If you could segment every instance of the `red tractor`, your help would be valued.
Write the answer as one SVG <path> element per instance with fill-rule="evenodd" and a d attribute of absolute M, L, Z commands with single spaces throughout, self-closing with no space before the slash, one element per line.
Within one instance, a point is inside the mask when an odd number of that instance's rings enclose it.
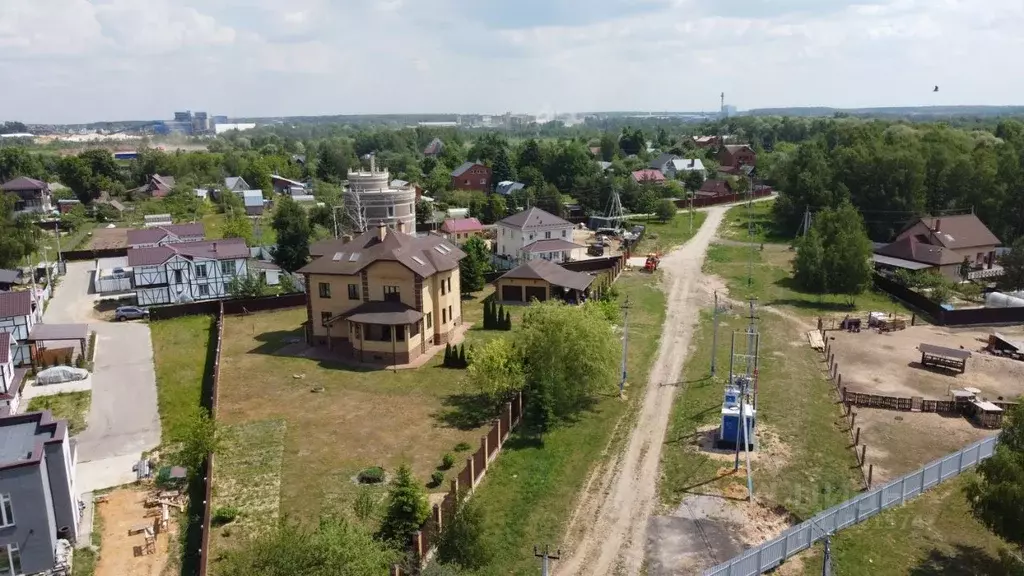
<path fill-rule="evenodd" d="M 655 253 L 651 253 L 647 255 L 644 267 L 644 271 L 652 273 L 656 271 L 659 265 L 660 261 L 660 256 Z"/>

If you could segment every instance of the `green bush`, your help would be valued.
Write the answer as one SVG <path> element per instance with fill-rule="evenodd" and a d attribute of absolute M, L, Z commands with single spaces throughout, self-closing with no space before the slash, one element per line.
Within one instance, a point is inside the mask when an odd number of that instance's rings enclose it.
<path fill-rule="evenodd" d="M 464 452 L 469 450 L 473 447 L 469 443 L 465 442 L 460 442 L 454 446 L 454 451 L 459 452 Z"/>
<path fill-rule="evenodd" d="M 375 484 L 383 482 L 385 478 L 385 473 L 384 468 L 377 466 L 362 470 L 358 475 L 358 481 L 363 484 Z"/>
<path fill-rule="evenodd" d="M 431 486 L 434 487 L 440 486 L 444 479 L 444 473 L 436 469 L 431 475 Z"/>
<path fill-rule="evenodd" d="M 446 470 L 450 469 L 454 465 L 455 461 L 454 455 L 450 453 L 445 453 L 442 458 L 441 469 Z"/>
<path fill-rule="evenodd" d="M 216 509 L 212 517 L 211 522 L 213 526 L 221 526 L 230 523 L 236 519 L 240 513 L 237 508 L 229 506 L 221 507 Z"/>

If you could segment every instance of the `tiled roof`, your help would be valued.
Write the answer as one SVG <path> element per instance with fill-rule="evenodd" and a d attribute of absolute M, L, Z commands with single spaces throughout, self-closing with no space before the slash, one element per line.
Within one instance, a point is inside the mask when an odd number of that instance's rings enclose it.
<path fill-rule="evenodd" d="M 483 226 L 477 218 L 461 218 L 459 219 L 446 219 L 441 227 L 444 232 L 451 233 L 475 232 L 482 230 Z"/>
<path fill-rule="evenodd" d="M 526 230 L 550 227 L 571 226 L 571 224 L 565 220 L 536 207 L 532 207 L 502 220 L 498 223 L 521 230 Z"/>
<path fill-rule="evenodd" d="M 961 263 L 963 259 L 957 253 L 942 247 L 918 242 L 914 237 L 908 236 L 874 251 L 878 254 L 915 262 L 920 262 L 938 266 Z"/>
<path fill-rule="evenodd" d="M 0 318 L 7 318 L 23 316 L 29 316 L 32 312 L 32 296 L 30 291 L 26 290 L 18 291 L 0 292 Z"/>
<path fill-rule="evenodd" d="M 525 188 L 525 184 L 517 182 L 509 181 L 503 181 L 498 183 L 495 190 L 497 194 L 503 195 L 507 195 L 515 191 L 521 190 Z"/>
<path fill-rule="evenodd" d="M 673 168 L 677 171 L 699 171 L 706 170 L 701 159 L 674 159 L 672 162 Z"/>
<path fill-rule="evenodd" d="M 134 248 L 128 250 L 128 266 L 150 266 L 162 264 L 175 255 L 180 255 L 188 259 L 198 259 L 223 260 L 245 258 L 249 257 L 249 250 L 242 238 L 227 238 L 213 241 L 178 243 L 146 248 Z"/>
<path fill-rule="evenodd" d="M 700 195 L 707 196 L 714 196 L 732 194 L 732 189 L 728 181 L 709 179 L 704 182 L 698 192 Z"/>
<path fill-rule="evenodd" d="M 633 179 L 638 182 L 648 181 L 655 182 L 662 182 L 666 179 L 663 174 L 657 170 L 650 169 L 636 170 L 632 174 Z"/>
<path fill-rule="evenodd" d="M 47 183 L 28 177 L 21 176 L 7 182 L 0 186 L 1 190 L 8 191 L 37 190 L 42 190 L 48 187 Z"/>
<path fill-rule="evenodd" d="M 141 229 L 136 229 L 128 230 L 127 235 L 127 241 L 129 246 L 141 244 L 148 244 L 158 242 L 167 236 L 172 235 L 179 238 L 186 237 L 203 237 L 206 232 L 202 223 L 190 223 L 188 224 L 173 224 Z"/>
<path fill-rule="evenodd" d="M 929 240 L 933 243 L 951 249 L 998 246 L 1001 242 L 985 225 L 975 214 L 964 214 L 951 216 L 935 217 L 922 217 L 915 220 L 905 227 L 901 234 L 921 222 L 930 229 Z"/>
<path fill-rule="evenodd" d="M 594 282 L 595 277 L 590 275 L 568 270 L 548 260 L 538 259 L 528 262 L 502 275 L 498 280 L 505 279 L 540 279 L 554 285 L 579 290 L 584 290 Z"/>
<path fill-rule="evenodd" d="M 231 190 L 234 190 L 236 186 L 240 183 L 244 184 L 248 189 L 248 185 L 241 176 L 236 177 L 228 177 L 224 179 L 225 187 Z"/>
<path fill-rule="evenodd" d="M 679 158 L 676 155 L 668 153 L 663 153 L 649 163 L 649 168 L 657 170 L 661 170 L 670 162 Z"/>
<path fill-rule="evenodd" d="M 173 188 L 176 182 L 175 178 L 171 176 L 162 176 L 158 174 L 154 174 L 151 179 L 157 184 L 165 187 L 169 189 Z"/>
<path fill-rule="evenodd" d="M 347 243 L 339 240 L 318 243 L 310 252 L 324 254 L 298 271 L 304 273 L 335 275 L 353 275 L 377 261 L 397 261 L 421 277 L 428 277 L 439 271 L 458 269 L 458 262 L 466 255 L 463 251 L 442 237 L 435 235 L 419 237 L 385 228 L 383 239 L 379 238 L 382 231 L 378 227 L 362 234 Z"/>

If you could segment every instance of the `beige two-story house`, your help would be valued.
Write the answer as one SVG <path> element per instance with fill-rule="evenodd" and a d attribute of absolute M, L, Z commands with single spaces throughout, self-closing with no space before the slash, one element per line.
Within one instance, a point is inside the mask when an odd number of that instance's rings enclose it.
<path fill-rule="evenodd" d="M 459 262 L 466 254 L 455 245 L 438 235 L 418 237 L 406 233 L 400 222 L 397 230 L 381 225 L 354 238 L 319 243 L 313 253 L 316 259 L 298 271 L 304 275 L 307 288 L 307 341 L 312 345 L 325 346 L 359 362 L 382 364 L 406 364 L 415 360 L 434 346 L 449 342 L 462 322 L 459 274 Z"/>
<path fill-rule="evenodd" d="M 932 270 L 945 276 L 951 280 L 958 281 L 962 280 L 961 269 L 965 262 L 970 266 L 967 278 L 973 280 L 998 276 L 1002 274 L 1002 268 L 996 264 L 996 248 L 1002 243 L 974 213 L 950 216 L 917 218 L 906 225 L 893 242 L 875 249 L 875 265 L 884 268 L 904 268 L 914 270 Z"/>

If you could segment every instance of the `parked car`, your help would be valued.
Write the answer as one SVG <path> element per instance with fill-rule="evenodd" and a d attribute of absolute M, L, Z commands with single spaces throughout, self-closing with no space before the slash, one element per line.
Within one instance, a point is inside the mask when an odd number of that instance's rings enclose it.
<path fill-rule="evenodd" d="M 111 277 L 121 279 L 126 277 L 126 270 L 122 267 L 116 267 L 112 269 L 111 273 Z"/>
<path fill-rule="evenodd" d="M 133 319 L 146 319 L 149 315 L 149 311 L 147 308 L 135 306 L 124 306 L 116 308 L 115 317 L 118 322 Z"/>
<path fill-rule="evenodd" d="M 40 371 L 36 376 L 36 380 L 38 384 L 56 384 L 74 381 L 79 381 L 85 379 L 89 374 L 87 370 L 68 366 L 55 366 Z"/>

